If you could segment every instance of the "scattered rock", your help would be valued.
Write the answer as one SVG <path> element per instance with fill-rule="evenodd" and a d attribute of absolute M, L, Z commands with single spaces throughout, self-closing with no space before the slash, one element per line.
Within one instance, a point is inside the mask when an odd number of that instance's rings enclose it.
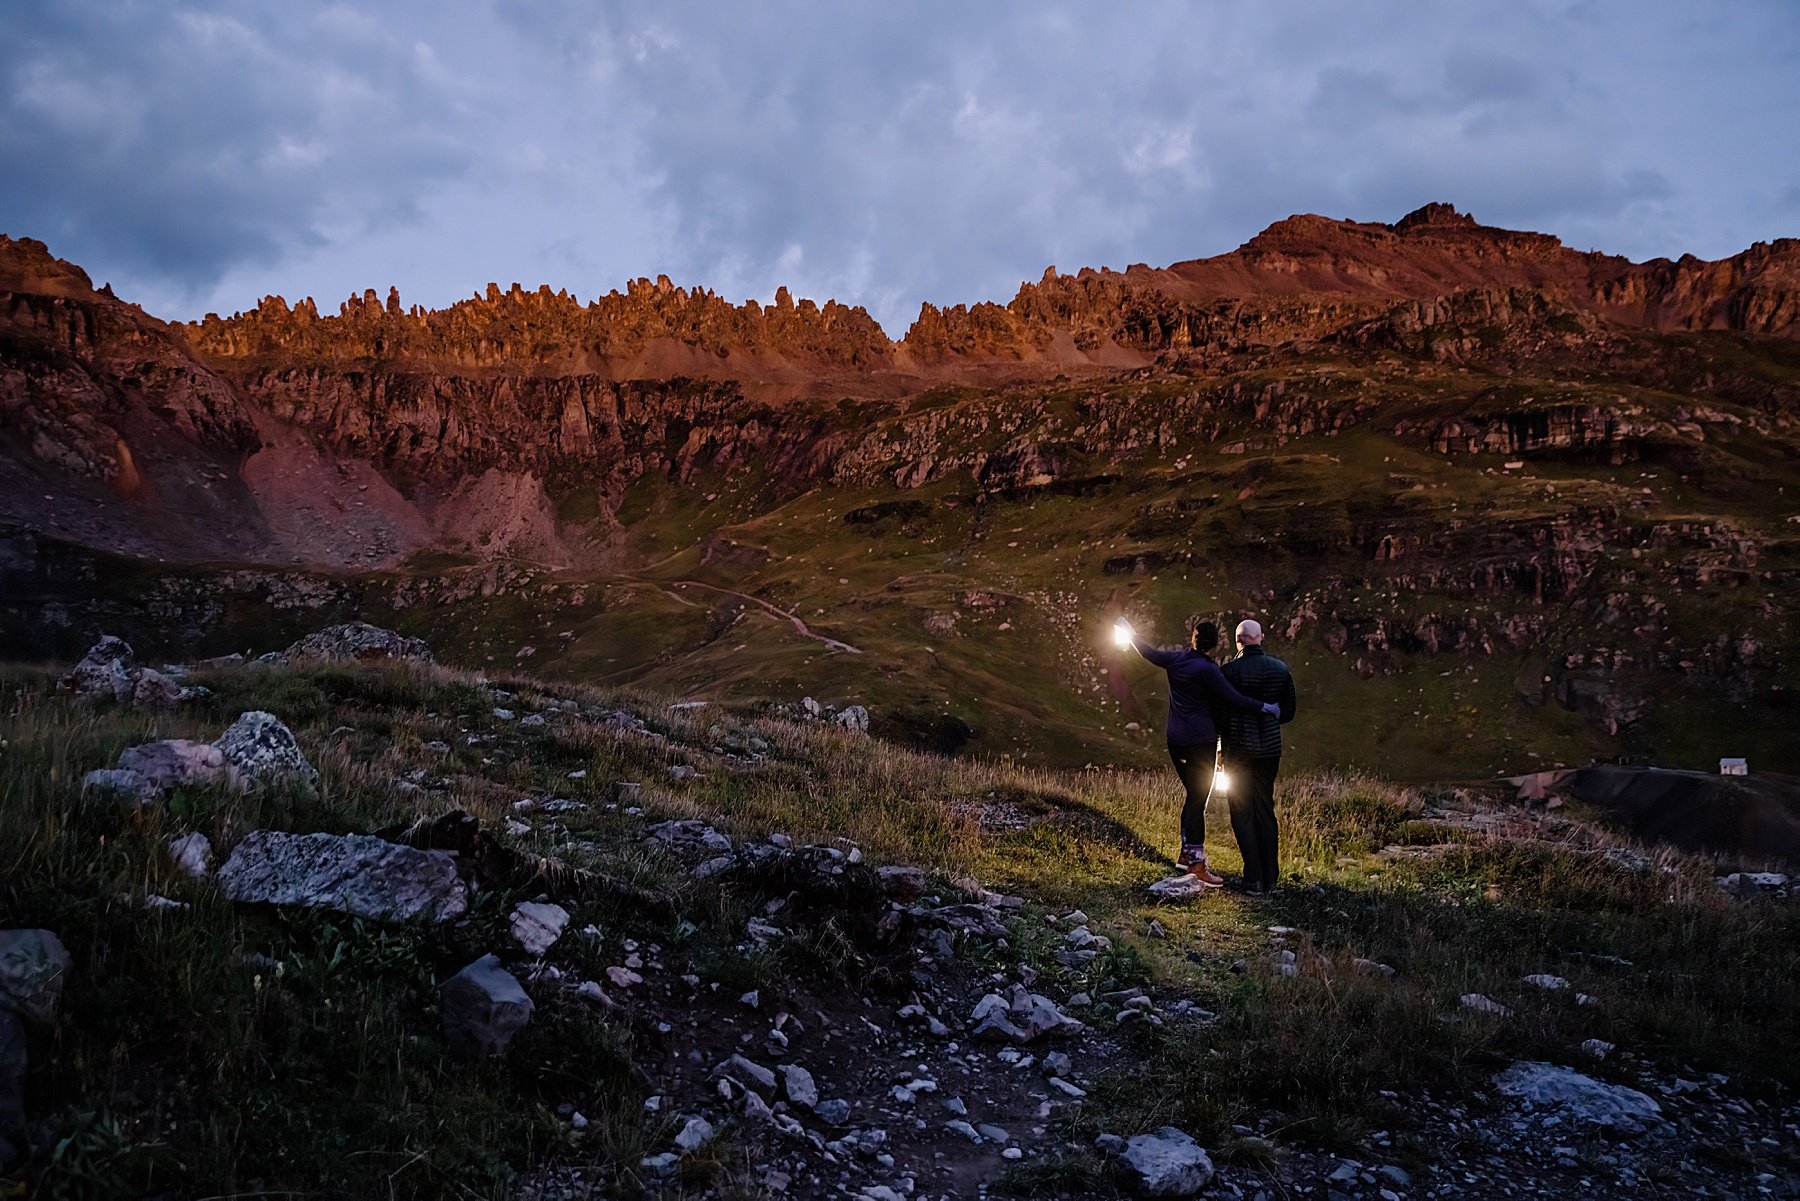
<path fill-rule="evenodd" d="M 1084 1028 L 1083 1023 L 1066 1015 L 1049 998 L 1028 991 L 1023 985 L 1014 985 L 1005 998 L 996 993 L 987 994 L 975 1005 L 970 1018 L 973 1038 L 1022 1045 L 1044 1036 L 1076 1032 Z"/>
<path fill-rule="evenodd" d="M 903 902 L 915 901 L 924 894 L 926 879 L 923 870 L 914 866 L 891 865 L 878 868 L 877 873 L 882 891 L 887 895 Z"/>
<path fill-rule="evenodd" d="M 521 902 L 510 914 L 510 933 L 528 954 L 541 957 L 559 939 L 570 920 L 570 913 L 560 905 L 540 902 Z"/>
<path fill-rule="evenodd" d="M 796 1064 L 785 1064 L 780 1067 L 787 1097 L 790 1102 L 807 1109 L 813 1109 L 820 1104 L 819 1090 L 812 1074 L 805 1068 Z"/>
<path fill-rule="evenodd" d="M 966 1120 L 958 1118 L 949 1120 L 944 1123 L 944 1128 L 952 1132 L 967 1138 L 970 1142 L 978 1145 L 983 1142 L 982 1136 L 976 1128 Z"/>
<path fill-rule="evenodd" d="M 503 1053 L 514 1036 L 528 1023 L 535 1006 L 516 978 L 502 968 L 496 956 L 490 953 L 471 963 L 441 986 L 445 1038 L 451 1055 L 463 1058 Z"/>
<path fill-rule="evenodd" d="M 751 1088 L 767 1096 L 772 1096 L 776 1087 L 776 1077 L 773 1071 L 735 1053 L 714 1069 L 714 1076 L 730 1078 L 746 1088 Z"/>
<path fill-rule="evenodd" d="M 423 640 L 407 637 L 361 621 L 327 627 L 304 637 L 279 654 L 280 661 L 291 662 L 308 659 L 327 660 L 366 660 L 397 659 L 431 663 L 435 661 L 432 652 Z"/>
<path fill-rule="evenodd" d="M 942 906 L 925 912 L 922 916 L 951 930 L 989 939 L 1004 938 L 1007 933 L 1007 927 L 1003 918 L 992 906 L 971 903 Z"/>
<path fill-rule="evenodd" d="M 152 669 L 136 667 L 133 649 L 123 640 L 107 634 L 101 638 L 71 670 L 59 679 L 56 689 L 66 695 L 127 701 L 142 705 L 171 706 L 209 693 L 204 689 L 184 687 L 173 676 Z"/>
<path fill-rule="evenodd" d="M 0 930 L 0 1010 L 11 1010 L 31 1021 L 46 1023 L 52 1021 L 71 962 L 69 953 L 54 932 L 42 929 Z"/>
<path fill-rule="evenodd" d="M 292 778 L 309 788 L 317 784 L 318 774 L 301 752 L 291 731 L 273 714 L 263 711 L 250 711 L 241 715 L 214 743 L 230 769 L 234 769 L 239 788 L 254 792 Z"/>
<path fill-rule="evenodd" d="M 192 832 L 185 835 L 171 838 L 169 842 L 169 854 L 177 868 L 191 879 L 204 879 L 211 875 L 213 864 L 213 848 L 204 833 Z"/>
<path fill-rule="evenodd" d="M 1791 879 L 1786 874 L 1774 872 L 1737 872 L 1715 878 L 1719 887 L 1732 895 L 1744 898 L 1762 896 L 1785 897 Z"/>
<path fill-rule="evenodd" d="M 815 1108 L 815 1112 L 820 1119 L 832 1125 L 843 1125 L 849 1118 L 851 1110 L 848 1102 L 841 1099 L 833 1099 L 822 1100 Z"/>
<path fill-rule="evenodd" d="M 199 694 L 199 690 L 186 687 L 174 679 L 156 670 L 148 668 L 137 670 L 132 681 L 131 699 L 134 704 L 151 706 L 172 707 Z"/>
<path fill-rule="evenodd" d="M 867 733 L 869 724 L 869 714 L 867 709 L 860 705 L 851 705 L 838 712 L 832 719 L 837 724 L 849 730 L 861 733 Z"/>
<path fill-rule="evenodd" d="M 107 697 L 121 701 L 131 694 L 133 686 L 131 674 L 134 669 L 135 655 L 129 644 L 116 636 L 104 635 L 71 670 L 59 679 L 56 689 L 63 694 L 87 697 Z"/>
<path fill-rule="evenodd" d="M 1629 1087 L 1601 1082 L 1569 1068 L 1538 1061 L 1519 1061 L 1496 1076 L 1494 1083 L 1500 1093 L 1518 1099 L 1533 1110 L 1548 1111 L 1565 1120 L 1635 1135 L 1660 1121 L 1661 1107 L 1652 1097 Z"/>
<path fill-rule="evenodd" d="M 681 1129 L 675 1136 L 674 1143 L 683 1153 L 690 1153 L 699 1149 L 711 1141 L 714 1136 L 714 1128 L 704 1117 L 690 1117 L 684 1124 Z"/>
<path fill-rule="evenodd" d="M 332 909 L 382 921 L 399 922 L 421 917 L 440 922 L 460 916 L 468 907 L 468 889 L 457 873 L 455 859 L 449 852 L 414 849 L 367 835 L 291 834 L 261 829 L 246 836 L 235 848 L 218 874 L 225 895 L 234 901 Z"/>
<path fill-rule="evenodd" d="M 1462 1005 L 1472 1010 L 1501 1017 L 1511 1017 L 1514 1011 L 1509 1007 L 1482 994 L 1471 993 L 1463 995 L 1460 999 Z"/>
<path fill-rule="evenodd" d="M 1173 903 L 1194 900 L 1209 891 L 1208 886 L 1196 876 L 1186 872 L 1159 880 L 1149 886 L 1148 892 L 1160 901 L 1166 903 Z"/>
<path fill-rule="evenodd" d="M 1548 991 L 1559 991 L 1569 989 L 1569 981 L 1559 976 L 1539 973 L 1528 975 L 1522 978 L 1523 982 Z"/>
<path fill-rule="evenodd" d="M 189 740 L 161 740 L 128 748 L 120 754 L 117 768 L 90 771 L 83 779 L 83 790 L 110 793 L 137 804 L 159 804 L 168 793 L 183 787 L 207 787 L 222 784 L 235 785 L 238 778 L 217 745 Z"/>
<path fill-rule="evenodd" d="M 1152 1197 L 1189 1197 L 1195 1195 L 1211 1181 L 1214 1171 L 1210 1158 L 1195 1140 L 1177 1128 L 1166 1126 L 1154 1132 L 1133 1137 L 1126 1143 L 1121 1160 L 1131 1174 L 1131 1185 L 1142 1195 Z"/>
<path fill-rule="evenodd" d="M 1589 1038 L 1581 1043 L 1581 1051 L 1597 1059 L 1605 1059 L 1615 1048 L 1615 1044 L 1596 1038 Z"/>

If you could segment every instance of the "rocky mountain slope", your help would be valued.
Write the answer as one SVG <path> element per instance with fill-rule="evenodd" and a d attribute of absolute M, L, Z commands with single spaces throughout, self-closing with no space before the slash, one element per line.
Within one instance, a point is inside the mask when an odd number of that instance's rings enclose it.
<path fill-rule="evenodd" d="M 1793 587 L 1800 533 L 1800 241 L 1759 245 L 1727 260 L 1632 263 L 1428 206 L 1391 225 L 1290 217 L 1229 254 L 1153 270 L 1049 272 L 1006 304 L 926 308 L 897 343 L 858 310 L 779 297 L 767 308 L 646 280 L 585 305 L 564 294 L 500 288 L 436 312 L 370 292 L 324 317 L 311 299 L 178 327 L 156 321 L 28 240 L 0 240 L 0 508 L 6 649 L 78 654 L 104 627 L 175 655 L 264 647 L 358 612 L 414 632 L 454 630 L 452 656 L 718 696 L 820 693 L 870 704 L 882 732 L 926 745 L 1073 763 L 1146 761 L 1154 752 L 1159 685 L 1098 645 L 1108 615 L 1125 611 L 1173 642 L 1185 613 L 1258 614 L 1279 636 L 1322 710 L 1366 713 L 1367 726 L 1297 731 L 1302 761 L 1379 763 L 1404 775 L 1467 774 L 1620 753 L 1697 767 L 1724 753 L 1795 771 L 1791 672 L 1800 632 Z"/>

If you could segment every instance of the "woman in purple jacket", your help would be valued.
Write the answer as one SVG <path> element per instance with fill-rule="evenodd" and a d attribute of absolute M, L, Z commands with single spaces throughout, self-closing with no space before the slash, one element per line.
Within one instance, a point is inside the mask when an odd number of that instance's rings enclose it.
<path fill-rule="evenodd" d="M 1166 670 L 1169 683 L 1169 708 L 1166 732 L 1169 753 L 1186 793 L 1180 821 L 1182 848 L 1178 864 L 1209 886 L 1218 887 L 1224 882 L 1208 865 L 1204 843 L 1205 811 L 1223 716 L 1228 710 L 1279 715 L 1279 705 L 1257 701 L 1239 692 L 1226 679 L 1210 655 L 1221 643 L 1217 624 L 1190 617 L 1190 648 L 1167 650 L 1142 645 L 1126 624 L 1120 623 L 1120 637 L 1148 661 Z"/>

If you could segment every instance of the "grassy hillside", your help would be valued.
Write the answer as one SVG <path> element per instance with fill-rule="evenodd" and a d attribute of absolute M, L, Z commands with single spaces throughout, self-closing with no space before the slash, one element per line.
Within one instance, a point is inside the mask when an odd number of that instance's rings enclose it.
<path fill-rule="evenodd" d="M 32 1030 L 27 1102 L 39 1133 L 33 1196 L 550 1196 L 651 1187 L 673 1196 L 758 1196 L 795 1145 L 746 1120 L 721 1120 L 721 1136 L 664 1181 L 639 1162 L 667 1145 L 681 1112 L 719 1104 L 684 1056 L 771 1055 L 756 1042 L 778 1009 L 800 1017 L 789 1054 L 805 1061 L 840 1046 L 826 1089 L 845 1088 L 852 1072 L 951 1072 L 942 1048 L 895 1017 L 916 990 L 955 1026 L 982 992 L 1030 968 L 1048 995 L 1094 994 L 1093 1033 L 1071 1048 L 1090 1095 L 1039 1119 L 1021 1160 L 957 1151 L 998 1188 L 1035 1195 L 1112 1189 L 1091 1138 L 1179 1123 L 1244 1184 L 1303 1181 L 1327 1153 L 1372 1155 L 1420 1174 L 1454 1168 L 1426 1094 L 1482 1112 L 1490 1073 L 1515 1058 L 1555 1060 L 1619 1082 L 1719 1071 L 1757 1122 L 1793 1103 L 1800 1049 L 1800 908 L 1727 898 L 1712 881 L 1721 864 L 1655 849 L 1635 858 L 1620 839 L 1580 823 L 1513 812 L 1461 791 L 1402 787 L 1360 772 L 1296 772 L 1282 787 L 1286 887 L 1267 900 L 1220 892 L 1188 906 L 1151 906 L 1143 888 L 1169 871 L 1177 799 L 1165 772 L 1069 772 L 924 756 L 855 734 L 717 707 L 671 711 L 667 695 L 424 668 L 318 666 L 237 669 L 201 676 L 214 696 L 164 715 L 55 698 L 42 670 L 9 671 L 0 701 L 0 928 L 48 927 L 74 956 L 56 1027 Z M 599 1009 L 540 979 L 534 1019 L 503 1058 L 458 1066 L 444 1057 L 437 983 L 487 950 L 520 964 L 506 915 L 536 891 L 484 890 L 465 918 L 443 926 L 387 926 L 327 913 L 233 906 L 213 883 L 181 877 L 164 851 L 168 836 L 198 829 L 224 853 L 251 828 L 362 833 L 455 807 L 468 809 L 503 845 L 669 893 L 675 912 L 660 918 L 620 902 L 559 897 L 575 916 L 547 959 L 572 983 L 642 951 L 652 982 Z M 791 881 L 693 874 L 690 864 L 644 840 L 650 822 L 694 815 L 747 842 L 776 832 L 926 869 L 943 902 L 1009 892 L 1025 902 L 1003 940 L 958 939 L 950 961 L 898 959 L 861 939 L 850 894 L 800 920 Z M 321 788 L 248 798 L 210 788 L 179 793 L 165 809 L 137 812 L 80 792 L 80 777 L 148 736 L 210 738 L 250 707 L 283 717 L 322 776 Z M 1647 1151 L 1629 1179 L 1738 1186 L 1763 1171 L 1800 1172 L 1791 1141 L 1726 1141 L 1735 1151 Z M 990 689 L 990 708 L 1042 721 L 1041 688 L 1011 685 L 1005 656 L 971 649 L 893 689 Z M 837 664 L 748 617 L 743 679 L 825 693 Z M 924 655 L 876 614 L 893 601 L 879 592 L 842 603 L 865 621 L 821 624 L 879 656 Z M 940 1191 L 952 1185 L 905 1121 L 886 1121 L 903 1169 Z M 1116 1026 L 1106 993 L 1138 987 L 1154 997 L 1168 1024 Z M 1061 962 L 1074 908 L 1112 945 L 1088 965 Z M 1543 1169 L 1572 1188 L 1613 1151 L 1570 1135 L 1574 1167 Z M 1063 720 L 1155 699 L 1134 672 L 1129 693 L 1047 711 Z M 794 932 L 768 946 L 744 938 L 746 919 L 767 914 Z M 1531 972 L 1567 976 L 1592 1005 L 1520 983 Z M 852 535 L 788 579 L 844 570 Z M 1460 1007 L 1462 994 L 1483 993 L 1513 1008 L 1507 1019 Z M 1021 635 L 1047 647 L 1063 634 L 1042 618 L 1021 620 Z M 1222 815 L 1214 813 L 1216 865 L 1236 868 Z M 1487 705 L 1472 675 L 1439 693 Z M 494 715 L 499 706 L 547 717 L 537 730 Z M 1598 1037 L 1620 1052 L 1593 1062 L 1575 1048 Z M 624 808 L 613 798 L 617 781 L 644 785 Z M 679 660 L 641 674 L 678 684 Z M 1314 689 L 1327 689 L 1324 666 L 1301 661 Z M 643 715 L 643 730 L 608 719 L 620 708 Z M 830 519 L 801 505 L 776 522 Z M 752 988 L 762 995 L 756 1012 L 729 1000 Z M 948 596 L 960 585 L 924 581 L 925 596 Z M 183 904 L 146 910 L 148 894 Z"/>

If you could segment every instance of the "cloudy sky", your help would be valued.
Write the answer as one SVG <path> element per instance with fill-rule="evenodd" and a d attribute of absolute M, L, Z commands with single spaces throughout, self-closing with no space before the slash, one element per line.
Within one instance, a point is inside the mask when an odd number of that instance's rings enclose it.
<path fill-rule="evenodd" d="M 658 273 L 735 298 L 770 298 L 776 286 L 866 305 L 897 337 L 924 302 L 1004 300 L 1046 266 L 1160 264 L 1222 252 L 1293 211 L 1389 222 L 1426 201 L 1446 199 L 1491 224 L 1547 230 L 1573 245 L 1631 255 L 1728 255 L 1759 239 L 1800 235 L 1800 4 L 1793 0 L 1444 0 L 1214 0 L 1207 2 L 724 3 L 551 0 L 402 0 L 341 4 L 91 2 L 0 5 L 0 232 L 36 237 L 165 318 L 247 308 L 268 292 L 334 304 L 354 290 L 398 284 L 405 300 L 441 306 L 494 282 L 565 287 L 585 298 Z"/>

